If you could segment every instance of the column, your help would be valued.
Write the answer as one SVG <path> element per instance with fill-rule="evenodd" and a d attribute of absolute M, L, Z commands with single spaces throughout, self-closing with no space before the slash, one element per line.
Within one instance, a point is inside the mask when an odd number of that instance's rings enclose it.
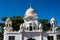
<path fill-rule="evenodd" d="M 3 40 L 8 40 L 8 37 L 5 33 L 4 36 Z"/>
<path fill-rule="evenodd" d="M 22 40 L 22 33 L 20 33 L 20 40 Z"/>
<path fill-rule="evenodd" d="M 55 34 L 53 39 L 56 40 L 57 40 L 57 38 L 56 34 Z"/>

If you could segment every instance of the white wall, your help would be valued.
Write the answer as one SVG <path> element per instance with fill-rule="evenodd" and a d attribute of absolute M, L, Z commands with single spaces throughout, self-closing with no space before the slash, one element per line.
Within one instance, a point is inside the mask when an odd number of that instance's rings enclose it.
<path fill-rule="evenodd" d="M 48 33 L 43 33 L 43 40 L 48 40 L 47 36 L 48 37 L 49 36 L 53 36 L 53 39 L 56 40 L 57 40 L 56 34 L 54 33 L 50 33 L 46 34 Z"/>
<path fill-rule="evenodd" d="M 56 34 L 52 33 L 53 34 L 49 34 L 49 36 L 53 36 L 53 39 L 56 40 L 57 40 Z"/>
<path fill-rule="evenodd" d="M 40 33 L 31 32 L 29 33 L 23 33 L 22 37 L 23 35 L 23 39 L 21 40 L 26 40 L 30 38 L 37 39 L 35 40 L 40 40 L 41 36 L 40 37 Z"/>
<path fill-rule="evenodd" d="M 48 40 L 47 37 L 49 36 L 53 36 L 53 39 L 56 40 L 57 40 L 56 35 L 57 34 L 51 33 L 46 34 L 48 33 L 42 33 L 42 34 L 39 32 L 25 32 L 23 33 L 9 33 L 4 35 L 4 40 L 8 40 L 8 37 L 11 36 L 15 36 L 15 40 L 26 40 L 30 38 L 32 38 L 38 40 L 42 40 L 43 37 L 43 40 Z"/>
<path fill-rule="evenodd" d="M 15 36 L 15 40 L 21 40 L 20 36 L 22 36 L 18 33 L 14 33 L 16 34 L 10 33 L 9 34 L 5 34 L 4 37 L 5 35 L 4 40 L 9 40 L 9 36 Z"/>

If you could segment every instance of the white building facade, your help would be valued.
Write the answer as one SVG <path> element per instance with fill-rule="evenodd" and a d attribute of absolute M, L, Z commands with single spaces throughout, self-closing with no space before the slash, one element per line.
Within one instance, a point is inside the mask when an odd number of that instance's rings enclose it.
<path fill-rule="evenodd" d="M 38 24 L 38 17 L 36 11 L 30 6 L 29 10 L 28 8 L 24 16 L 24 23 L 20 25 L 20 30 L 18 31 L 11 31 L 13 30 L 12 26 L 12 22 L 10 18 L 7 19 L 5 23 L 4 32 L 4 39 L 2 40 L 60 40 L 60 30 L 55 30 L 59 27 L 55 26 L 58 25 L 56 23 L 56 19 L 52 17 L 51 22 L 50 20 L 51 28 L 53 30 L 43 31 L 42 28 L 42 24 Z"/>

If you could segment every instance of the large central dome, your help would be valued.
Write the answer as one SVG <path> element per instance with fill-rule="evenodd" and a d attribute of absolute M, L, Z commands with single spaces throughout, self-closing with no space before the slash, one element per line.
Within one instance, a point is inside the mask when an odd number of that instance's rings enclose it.
<path fill-rule="evenodd" d="M 37 12 L 30 6 L 29 10 L 28 8 L 25 14 L 26 15 L 32 15 L 33 13 L 33 15 Z"/>
<path fill-rule="evenodd" d="M 25 13 L 24 18 L 30 18 L 31 17 L 38 18 L 36 12 L 31 6 L 30 4 L 30 6 Z"/>

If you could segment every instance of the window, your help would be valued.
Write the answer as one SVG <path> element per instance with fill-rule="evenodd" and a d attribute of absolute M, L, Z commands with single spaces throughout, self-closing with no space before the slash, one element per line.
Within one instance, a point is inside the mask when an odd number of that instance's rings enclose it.
<path fill-rule="evenodd" d="M 8 24 L 5 26 L 8 27 Z"/>
<path fill-rule="evenodd" d="M 53 36 L 48 36 L 48 40 L 53 40 Z"/>
<path fill-rule="evenodd" d="M 32 23 L 28 24 L 30 25 L 29 28 L 30 26 L 30 31 L 32 31 Z"/>
<path fill-rule="evenodd" d="M 9 36 L 9 40 L 15 40 L 15 36 Z"/>
<path fill-rule="evenodd" d="M 32 26 L 30 26 L 30 31 L 32 31 Z"/>
<path fill-rule="evenodd" d="M 11 24 L 9 24 L 9 27 L 11 27 Z"/>
<path fill-rule="evenodd" d="M 57 40 L 60 40 L 60 35 L 57 35 Z"/>

